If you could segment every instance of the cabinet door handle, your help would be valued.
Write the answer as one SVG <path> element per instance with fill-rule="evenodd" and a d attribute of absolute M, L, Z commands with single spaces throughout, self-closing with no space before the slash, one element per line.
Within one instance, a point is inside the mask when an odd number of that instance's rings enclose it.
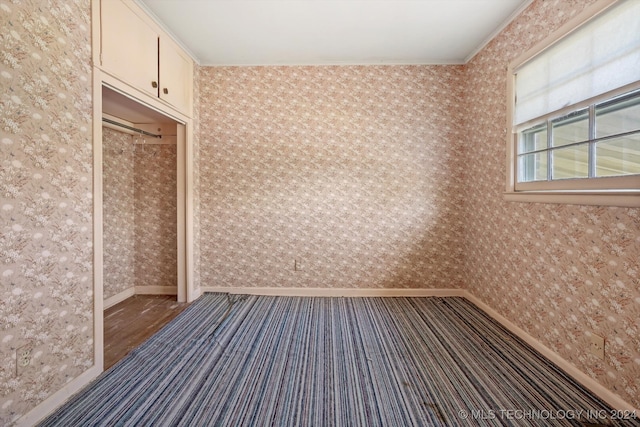
<path fill-rule="evenodd" d="M 153 88 L 157 88 L 158 87 L 158 83 L 156 81 L 152 81 L 151 84 Z"/>
<path fill-rule="evenodd" d="M 164 94 L 168 94 L 169 93 L 168 88 L 163 88 L 163 92 Z"/>

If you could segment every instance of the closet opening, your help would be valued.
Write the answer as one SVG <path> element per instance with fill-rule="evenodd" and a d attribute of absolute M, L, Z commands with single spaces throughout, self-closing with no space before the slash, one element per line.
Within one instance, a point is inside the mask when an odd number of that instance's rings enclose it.
<path fill-rule="evenodd" d="M 184 143 L 184 126 L 175 120 L 108 87 L 102 86 L 102 225 L 104 336 L 104 370 L 108 368 L 156 332 L 183 309 L 186 291 L 186 279 L 184 269 L 184 189 Z"/>

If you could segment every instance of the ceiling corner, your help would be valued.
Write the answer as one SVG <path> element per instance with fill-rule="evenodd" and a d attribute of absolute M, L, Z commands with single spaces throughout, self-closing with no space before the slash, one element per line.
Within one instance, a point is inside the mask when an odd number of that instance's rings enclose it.
<path fill-rule="evenodd" d="M 497 36 L 514 20 L 527 8 L 532 4 L 534 0 L 527 0 L 521 5 L 508 17 L 485 39 L 464 59 L 464 64 L 467 64 Z"/>

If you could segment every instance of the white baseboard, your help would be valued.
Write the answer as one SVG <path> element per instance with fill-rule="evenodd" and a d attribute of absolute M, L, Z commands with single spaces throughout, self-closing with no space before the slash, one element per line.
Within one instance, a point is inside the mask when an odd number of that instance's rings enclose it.
<path fill-rule="evenodd" d="M 26 414 L 16 421 L 16 426 L 23 427 L 30 427 L 35 425 L 47 416 L 53 412 L 74 394 L 88 384 L 102 372 L 95 364 L 94 366 L 63 386 L 62 388 L 54 393 Z"/>
<path fill-rule="evenodd" d="M 135 295 L 135 287 L 130 287 L 119 293 L 109 298 L 105 299 L 103 305 L 103 309 L 105 310 L 117 304 L 134 295 Z"/>
<path fill-rule="evenodd" d="M 464 296 L 464 290 L 460 289 L 422 289 L 388 288 L 381 289 L 375 288 L 288 288 L 264 287 L 240 287 L 236 288 L 226 287 L 201 287 L 201 293 L 208 292 L 214 292 L 236 294 L 265 295 L 276 296 L 307 296 L 330 297 L 460 297 Z"/>
<path fill-rule="evenodd" d="M 606 388 L 599 383 L 533 337 L 489 306 L 468 291 L 464 291 L 464 297 L 532 347 L 564 371 L 590 391 L 616 409 L 640 412 L 630 404 L 622 399 L 621 397 Z"/>
<path fill-rule="evenodd" d="M 177 288 L 174 286 L 157 286 L 135 286 L 135 294 L 138 295 L 177 295 Z"/>
<path fill-rule="evenodd" d="M 105 299 L 103 304 L 105 310 L 135 295 L 177 295 L 177 288 L 170 286 L 133 286 L 109 298 Z"/>
<path fill-rule="evenodd" d="M 203 292 L 202 289 L 203 288 L 198 287 L 193 290 L 192 293 L 190 302 L 195 300 L 201 296 Z"/>

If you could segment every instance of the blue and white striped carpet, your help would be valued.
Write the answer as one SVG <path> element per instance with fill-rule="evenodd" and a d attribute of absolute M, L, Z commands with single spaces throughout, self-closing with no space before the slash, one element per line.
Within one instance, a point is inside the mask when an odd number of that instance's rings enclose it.
<path fill-rule="evenodd" d="M 40 424 L 44 426 L 372 426 L 563 425 L 621 425 L 610 422 L 610 408 L 463 298 L 332 298 L 243 296 L 206 293 L 154 336 L 98 378 Z"/>

